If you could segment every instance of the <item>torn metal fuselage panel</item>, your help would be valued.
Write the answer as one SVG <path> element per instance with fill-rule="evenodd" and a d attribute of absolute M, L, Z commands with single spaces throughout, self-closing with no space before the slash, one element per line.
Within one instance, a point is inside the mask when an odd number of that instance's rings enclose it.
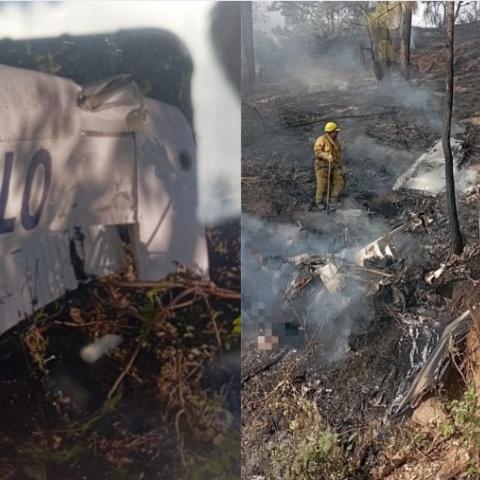
<path fill-rule="evenodd" d="M 421 198 L 435 198 L 444 193 L 446 188 L 445 175 L 445 162 L 441 138 L 426 152 L 421 155 L 396 181 L 392 190 L 402 196 Z M 478 173 L 473 168 L 457 168 L 462 158 L 462 141 L 452 138 L 451 141 L 452 153 L 454 161 L 454 170 L 456 187 L 459 192 L 463 192 L 474 183 Z"/>
<path fill-rule="evenodd" d="M 409 389 L 396 409 L 396 414 L 399 414 L 409 407 L 416 408 L 426 394 L 433 389 L 439 378 L 442 368 L 450 355 L 450 351 L 449 347 L 451 342 L 455 343 L 462 339 L 467 333 L 470 326 L 471 315 L 471 311 L 467 310 L 448 325 L 444 330 L 436 346 L 425 364 L 418 373 Z"/>
<path fill-rule="evenodd" d="M 205 273 L 208 267 L 205 234 L 197 219 L 197 180 L 195 144 L 190 126 L 179 109 L 142 97 L 133 81 L 126 78 L 110 79 L 84 89 L 72 81 L 51 75 L 0 65 L 3 89 L 0 93 L 1 127 L 0 144 L 3 161 L 0 190 L 0 333 L 69 290 L 77 288 L 78 280 L 72 260 L 72 245 L 86 275 L 102 276 L 121 270 L 125 265 L 125 251 L 116 226 L 129 225 L 132 231 L 139 278 L 146 280 L 159 280 L 180 265 Z"/>
<path fill-rule="evenodd" d="M 394 241 L 395 236 L 411 228 L 415 228 L 422 225 L 422 220 L 418 215 L 414 215 L 410 220 L 384 235 L 378 238 L 359 250 L 355 254 L 355 263 L 358 265 L 364 266 L 367 261 L 372 260 L 382 260 L 386 258 L 394 260 L 398 255 L 398 254 Z"/>

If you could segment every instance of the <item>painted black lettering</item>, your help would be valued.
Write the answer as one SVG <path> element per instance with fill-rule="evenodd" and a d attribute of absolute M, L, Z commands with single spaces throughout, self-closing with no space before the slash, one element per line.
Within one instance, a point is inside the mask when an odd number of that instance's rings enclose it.
<path fill-rule="evenodd" d="M 37 226 L 39 222 L 46 203 L 50 188 L 52 176 L 51 167 L 51 158 L 49 153 L 46 149 L 41 149 L 35 153 L 28 169 L 27 174 L 22 202 L 21 213 L 21 221 L 22 225 L 25 230 L 31 230 Z M 44 175 L 43 190 L 40 202 L 35 213 L 31 213 L 29 210 L 31 193 L 36 171 L 41 165 L 44 170 Z"/>
<path fill-rule="evenodd" d="M 13 152 L 7 152 L 5 156 L 5 160 L 4 167 L 2 183 L 0 193 L 0 234 L 8 233 L 14 231 L 15 222 L 15 218 L 11 218 L 5 219 L 6 210 L 9 194 L 10 182 L 12 171 L 14 156 Z"/>

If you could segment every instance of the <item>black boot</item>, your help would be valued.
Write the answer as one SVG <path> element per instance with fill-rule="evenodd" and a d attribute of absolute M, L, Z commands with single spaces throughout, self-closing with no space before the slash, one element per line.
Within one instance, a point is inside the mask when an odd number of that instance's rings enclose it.
<path fill-rule="evenodd" d="M 316 211 L 325 209 L 325 205 L 323 201 L 317 202 L 318 201 L 313 201 L 311 205 L 311 211 Z"/>

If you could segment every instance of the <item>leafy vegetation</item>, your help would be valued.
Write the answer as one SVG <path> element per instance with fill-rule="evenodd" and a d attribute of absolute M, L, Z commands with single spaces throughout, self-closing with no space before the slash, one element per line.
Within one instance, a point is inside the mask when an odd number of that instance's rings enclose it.
<path fill-rule="evenodd" d="M 480 410 L 478 402 L 478 396 L 473 385 L 470 385 L 464 392 L 462 399 L 458 400 L 453 400 L 448 407 L 452 420 L 448 425 L 447 430 L 453 434 L 457 434 L 467 446 L 471 446 L 480 452 Z"/>

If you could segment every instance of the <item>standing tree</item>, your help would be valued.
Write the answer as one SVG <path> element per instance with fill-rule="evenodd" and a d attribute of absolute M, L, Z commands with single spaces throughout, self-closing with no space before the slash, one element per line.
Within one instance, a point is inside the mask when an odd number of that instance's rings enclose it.
<path fill-rule="evenodd" d="M 416 2 L 408 1 L 403 1 L 400 6 L 401 18 L 401 39 L 400 37 L 401 49 L 400 61 L 403 77 L 408 80 L 410 79 L 410 51 L 411 41 L 412 19 L 412 15 L 416 8 Z"/>
<path fill-rule="evenodd" d="M 374 67 L 377 66 L 378 75 L 376 74 L 378 79 L 383 79 L 383 72 L 389 68 L 393 61 L 394 53 L 394 43 L 392 35 L 396 31 L 400 31 L 400 70 L 406 79 L 410 79 L 410 53 L 412 22 L 412 17 L 417 8 L 417 1 L 409 1 L 393 2 L 383 1 L 381 2 L 374 2 L 371 6 L 365 2 L 359 2 L 360 6 L 364 13 L 365 28 L 369 37 Z"/>
<path fill-rule="evenodd" d="M 424 19 L 429 23 L 435 27 L 439 28 L 444 25 L 444 14 L 445 2 L 439 1 L 425 1 L 424 4 L 425 5 L 424 12 Z"/>
<path fill-rule="evenodd" d="M 363 25 L 368 36 L 370 47 L 365 49 L 370 51 L 374 75 L 379 80 L 383 80 L 386 72 L 388 72 L 393 61 L 394 52 L 392 35 L 390 31 L 394 22 L 400 6 L 400 2 L 393 2 L 382 1 L 378 2 L 357 2 L 357 5 L 362 14 Z"/>
<path fill-rule="evenodd" d="M 445 27 L 446 23 L 447 11 L 447 4 L 451 2 L 447 1 L 439 1 L 435 0 L 433 1 L 425 1 L 423 2 L 425 6 L 424 11 L 424 19 L 435 27 L 438 28 Z M 454 1 L 457 7 L 455 11 L 454 18 L 455 23 L 459 17 L 462 6 L 463 8 L 462 1 Z M 476 3 L 475 1 L 468 3 Z"/>
<path fill-rule="evenodd" d="M 463 241 L 459 225 L 456 203 L 453 162 L 453 158 L 450 141 L 452 114 L 453 103 L 454 59 L 454 37 L 455 7 L 454 2 L 447 2 L 445 19 L 447 40 L 446 63 L 446 79 L 445 100 L 442 139 L 442 144 L 445 160 L 446 193 L 447 207 L 451 234 L 452 246 L 454 254 L 461 254 L 463 250 Z"/>
<path fill-rule="evenodd" d="M 278 38 L 288 41 L 292 39 L 306 43 L 315 38 L 325 40 L 333 38 L 339 34 L 343 35 L 358 30 L 356 23 L 358 20 L 358 10 L 355 2 L 334 1 L 336 2 L 316 1 L 274 1 L 269 3 L 268 10 L 273 11 L 280 12 L 284 20 L 284 27 L 276 26 L 275 31 Z"/>
<path fill-rule="evenodd" d="M 248 93 L 252 89 L 255 77 L 255 66 L 253 40 L 252 2 L 248 1 L 241 1 L 241 71 L 242 93 Z"/>

